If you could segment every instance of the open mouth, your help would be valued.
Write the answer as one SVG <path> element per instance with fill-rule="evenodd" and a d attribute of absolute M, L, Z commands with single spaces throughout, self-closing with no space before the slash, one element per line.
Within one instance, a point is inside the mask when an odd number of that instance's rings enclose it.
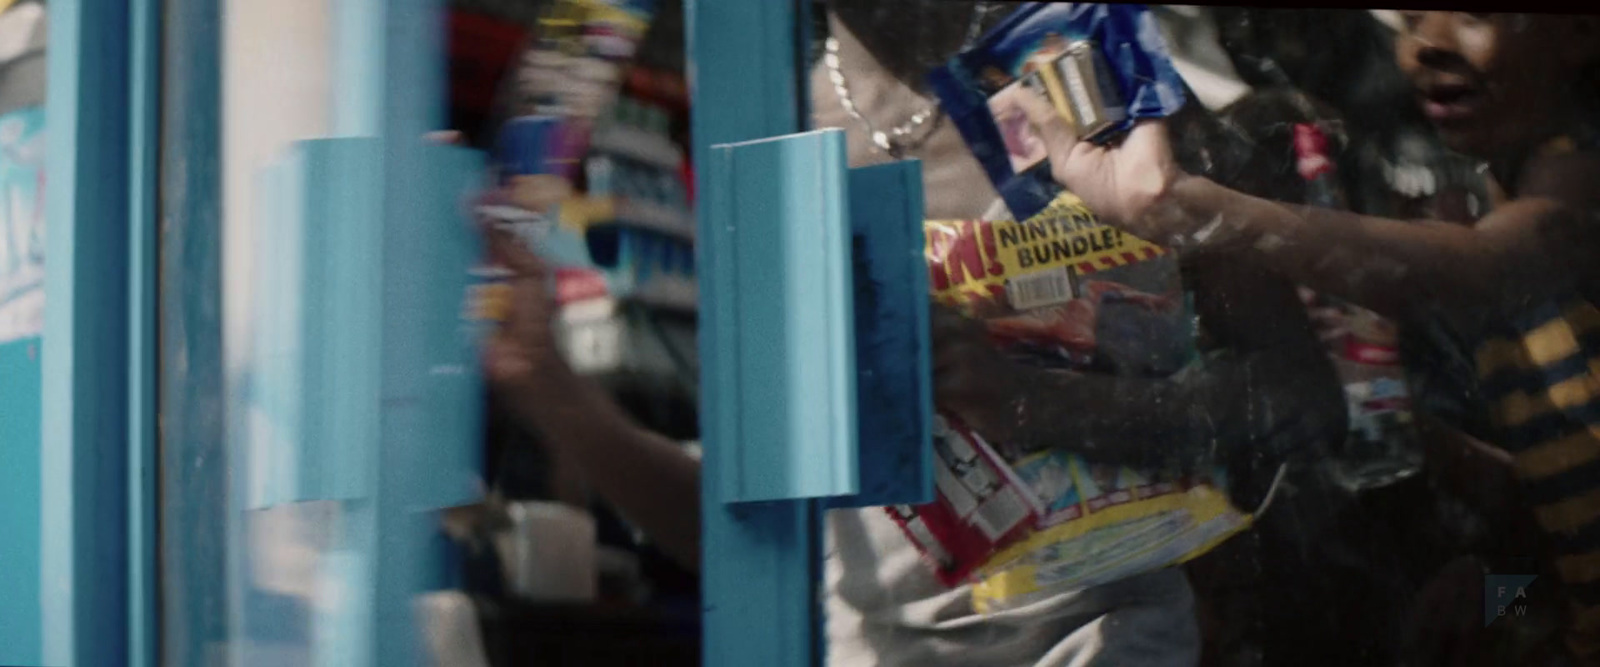
<path fill-rule="evenodd" d="M 1422 92 L 1423 111 L 1433 121 L 1450 121 L 1459 120 L 1471 115 L 1478 107 L 1483 97 L 1481 90 L 1469 84 L 1446 84 L 1427 87 Z"/>

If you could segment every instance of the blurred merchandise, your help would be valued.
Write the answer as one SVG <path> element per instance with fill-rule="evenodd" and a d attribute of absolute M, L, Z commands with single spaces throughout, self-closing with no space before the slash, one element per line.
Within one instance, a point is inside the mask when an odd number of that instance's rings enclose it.
<path fill-rule="evenodd" d="M 1026 3 L 978 39 L 970 39 L 957 56 L 928 74 L 928 84 L 938 97 L 939 109 L 954 124 L 1014 216 L 1031 219 L 1052 203 L 1063 188 L 1051 177 L 1045 145 L 1024 117 L 1018 91 L 1045 92 L 1062 118 L 1073 122 L 1093 120 L 1077 128 L 1088 140 L 1104 143 L 1129 130 L 1136 120 L 1170 117 L 1185 104 L 1184 85 L 1172 63 L 1159 32 L 1145 29 L 1152 20 L 1146 8 L 1136 5 Z M 916 143 L 909 132 L 929 116 L 913 116 L 912 128 L 876 128 L 856 112 L 853 101 L 845 108 L 865 124 L 876 149 L 898 160 Z M 842 74 L 834 78 L 840 100 L 851 99 Z"/>
<path fill-rule="evenodd" d="M 506 61 L 492 111 L 479 126 L 461 129 L 490 153 L 491 181 L 501 186 L 475 205 L 478 220 L 503 226 L 536 252 L 549 268 L 557 346 L 574 370 L 605 388 L 640 426 L 676 440 L 693 440 L 699 434 L 693 196 L 687 148 L 688 104 L 681 3 L 626 0 L 543 0 L 537 24 L 517 16 L 530 36 Z M 462 571 L 482 620 L 491 664 L 586 665 L 633 664 L 647 654 L 652 665 L 698 664 L 698 583 L 693 575 L 664 557 L 638 530 L 601 502 L 564 508 L 587 517 L 586 548 L 531 510 L 587 501 L 566 491 L 582 484 L 555 448 L 540 446 L 541 434 L 525 427 L 501 397 L 491 396 L 487 478 L 491 501 L 455 513 L 453 533 L 469 552 Z M 475 306 L 503 318 L 509 295 L 502 270 L 480 266 L 481 288 Z M 569 579 L 580 569 L 583 586 L 555 587 L 556 571 Z M 566 544 L 558 557 L 540 551 L 540 542 Z M 476 76 L 480 63 L 454 66 L 451 71 Z M 456 118 L 470 118 L 468 105 L 458 99 Z M 459 539 L 475 524 L 479 538 Z M 522 532 L 509 527 L 521 511 Z M 457 51 L 472 54 L 483 50 L 472 45 Z M 564 558 L 582 552 L 582 564 Z"/>
<path fill-rule="evenodd" d="M 557 503 L 543 502 L 514 502 L 506 505 L 505 510 L 509 525 L 495 536 L 494 542 L 504 570 L 507 594 L 532 601 L 588 602 L 596 599 L 599 579 L 595 521 L 587 512 Z"/>
<path fill-rule="evenodd" d="M 681 74 L 645 67 L 591 81 L 585 95 L 598 95 L 612 101 L 598 108 L 577 107 L 561 102 L 578 94 L 552 82 L 571 75 L 547 70 L 572 63 L 543 62 L 537 53 L 526 54 L 515 107 L 536 113 L 509 118 L 495 135 L 493 160 L 503 195 L 478 209 L 479 216 L 510 228 L 554 267 L 560 341 L 571 365 L 617 390 L 644 390 L 674 401 L 694 400 L 693 314 L 696 309 L 694 221 L 682 127 L 687 125 L 686 85 Z M 621 44 L 638 37 L 636 25 L 628 23 L 618 35 L 617 50 L 598 58 L 610 67 L 620 62 Z M 564 42 L 544 35 L 534 41 L 533 52 L 547 51 Z M 564 4 L 591 8 L 593 3 Z"/>
<path fill-rule="evenodd" d="M 486 11 L 478 6 L 515 3 L 453 0 L 448 23 L 450 60 L 448 76 L 452 117 L 451 126 L 465 134 L 470 145 L 480 145 L 484 126 L 490 122 L 500 86 L 510 68 L 511 62 L 528 36 L 528 27 L 534 22 L 498 11 Z"/>
<path fill-rule="evenodd" d="M 1301 290 L 1308 307 L 1337 333 L 1328 342 L 1336 370 L 1345 387 L 1350 417 L 1350 436 L 1332 463 L 1330 472 L 1340 485 L 1350 492 L 1391 484 L 1421 472 L 1424 457 L 1413 424 L 1410 395 L 1399 351 L 1399 334 L 1397 326 L 1374 313 L 1331 297 Z M 1307 187 L 1306 202 L 1313 206 L 1348 210 L 1348 206 L 1328 144 L 1328 138 L 1316 124 L 1299 124 L 1294 127 L 1295 167 Z"/>
<path fill-rule="evenodd" d="M 417 601 L 415 608 L 423 633 L 427 654 L 423 664 L 441 667 L 491 667 L 484 645 L 477 610 L 470 597 L 459 591 L 437 591 L 423 596 Z"/>

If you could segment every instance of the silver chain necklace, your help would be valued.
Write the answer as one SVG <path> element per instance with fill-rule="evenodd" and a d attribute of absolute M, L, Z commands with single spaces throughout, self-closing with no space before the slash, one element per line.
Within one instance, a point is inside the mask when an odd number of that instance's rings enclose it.
<path fill-rule="evenodd" d="M 833 86 L 842 108 L 853 118 L 865 127 L 875 147 L 895 159 L 901 159 L 908 153 L 920 147 L 932 133 L 913 140 L 913 134 L 931 120 L 942 117 L 942 110 L 935 104 L 929 104 L 914 114 L 906 121 L 885 131 L 881 130 L 862 113 L 850 93 L 846 78 L 842 70 L 839 41 L 830 35 L 824 42 L 825 53 L 823 59 Z M 987 2 L 976 6 L 961 51 L 969 48 L 979 36 L 983 21 L 988 12 Z"/>

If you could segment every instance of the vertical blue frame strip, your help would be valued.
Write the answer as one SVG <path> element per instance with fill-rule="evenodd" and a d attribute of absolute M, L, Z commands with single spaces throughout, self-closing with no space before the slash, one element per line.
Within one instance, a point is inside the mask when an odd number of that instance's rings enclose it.
<path fill-rule="evenodd" d="M 225 519 L 237 504 L 226 488 L 229 460 L 226 421 L 222 319 L 221 0 L 162 0 L 161 136 L 159 205 L 159 358 L 167 360 L 158 379 L 161 426 L 158 460 L 159 518 L 160 651 L 163 663 L 182 666 L 211 664 L 228 635 L 230 611 L 227 551 L 240 542 L 238 527 Z"/>
<path fill-rule="evenodd" d="M 158 557 L 157 529 L 158 383 L 159 362 L 157 332 L 158 216 L 160 100 L 161 3 L 157 0 L 132 0 L 130 4 L 129 101 L 129 161 L 128 244 L 129 258 L 128 507 L 129 663 L 130 667 L 155 667 L 159 659 L 159 627 L 157 563 Z"/>
<path fill-rule="evenodd" d="M 482 175 L 480 157 L 427 144 L 423 135 L 445 127 L 447 98 L 443 0 L 346 0 L 360 3 L 380 35 L 357 53 L 341 49 L 342 57 L 379 62 L 378 99 L 367 99 L 359 91 L 339 105 L 377 105 L 377 132 L 382 144 L 381 279 L 374 296 L 381 299 L 380 404 L 380 443 L 372 502 L 369 515 L 351 518 L 367 527 L 362 547 L 371 567 L 372 664 L 388 667 L 418 664 L 423 654 L 414 606 L 417 595 L 444 586 L 447 563 L 438 545 L 437 509 L 475 499 L 478 492 L 463 475 L 481 475 L 481 386 L 478 380 L 475 342 L 460 315 L 472 266 L 479 260 L 480 238 L 465 214 L 469 188 Z"/>
<path fill-rule="evenodd" d="M 127 418 L 127 273 L 128 115 L 114 111 L 128 109 L 128 3 L 124 0 L 82 0 L 50 4 L 47 116 L 47 246 L 45 331 L 43 348 L 41 496 L 41 602 L 44 662 L 48 665 L 119 665 L 128 663 Z"/>
<path fill-rule="evenodd" d="M 707 430 L 702 478 L 702 582 L 704 617 L 704 664 L 708 667 L 808 667 L 820 658 L 816 627 L 816 587 L 820 550 L 816 505 L 812 500 L 727 505 L 718 497 L 723 471 L 713 450 L 730 446 L 716 430 Z M 735 0 L 691 0 L 687 12 L 694 159 L 702 180 L 698 189 L 707 202 L 720 195 L 706 189 L 711 146 L 789 134 L 802 130 L 796 40 L 800 5 L 790 2 Z M 721 380 L 723 347 L 739 343 L 723 339 L 720 326 L 701 328 L 699 343 L 702 370 L 701 424 L 717 424 L 723 411 L 736 408 L 733 386 Z M 706 239 L 716 232 L 704 201 L 699 210 L 697 264 L 703 275 L 715 276 L 729 269 L 719 263 L 726 260 L 706 251 Z M 715 280 L 702 280 L 699 298 L 702 321 L 713 321 L 731 305 Z"/>

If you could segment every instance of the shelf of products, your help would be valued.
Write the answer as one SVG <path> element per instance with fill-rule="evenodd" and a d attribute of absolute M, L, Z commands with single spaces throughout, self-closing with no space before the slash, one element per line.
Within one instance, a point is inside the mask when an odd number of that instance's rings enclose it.
<path fill-rule="evenodd" d="M 626 0 L 540 0 L 534 11 L 504 12 L 494 0 L 458 0 L 452 22 L 452 120 L 469 144 L 489 151 L 503 197 L 478 211 L 509 226 L 554 268 L 557 343 L 575 370 L 598 381 L 641 426 L 686 443 L 698 439 L 698 376 L 692 170 L 688 158 L 688 92 L 683 70 L 681 1 L 656 2 L 647 33 L 623 12 L 586 13 L 598 5 L 616 6 Z M 596 525 L 598 597 L 591 603 L 555 604 L 522 600 L 508 594 L 483 550 L 466 569 L 491 665 L 632 665 L 646 656 L 651 665 L 699 664 L 699 588 L 694 576 L 666 560 L 641 534 L 607 507 L 588 507 Z M 507 501 L 565 499 L 562 465 L 505 406 L 491 400 L 487 483 Z M 642 37 L 631 63 L 615 59 L 627 41 Z M 562 14 L 556 25 L 539 23 L 552 12 Z M 488 270 L 483 277 L 491 286 L 497 278 Z"/>

